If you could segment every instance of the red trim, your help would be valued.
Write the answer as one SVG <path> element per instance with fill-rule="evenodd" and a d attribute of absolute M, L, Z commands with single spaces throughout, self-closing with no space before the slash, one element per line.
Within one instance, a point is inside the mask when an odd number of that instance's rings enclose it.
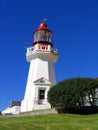
<path fill-rule="evenodd" d="M 34 33 L 39 30 L 46 30 L 52 33 L 52 31 L 47 28 L 39 28 L 35 30 Z"/>
<path fill-rule="evenodd" d="M 33 46 L 39 43 L 41 44 L 45 44 L 50 45 L 53 47 L 53 44 L 47 41 L 35 41 L 37 42 L 33 42 L 32 45 Z"/>

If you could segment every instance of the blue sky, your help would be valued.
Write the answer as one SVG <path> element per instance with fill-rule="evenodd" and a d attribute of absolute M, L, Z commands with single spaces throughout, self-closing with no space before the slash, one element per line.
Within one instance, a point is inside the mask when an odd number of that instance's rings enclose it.
<path fill-rule="evenodd" d="M 29 63 L 26 60 L 25 55 L 26 51 L 26 47 L 31 46 L 33 39 L 33 32 L 39 25 L 42 19 L 45 17 L 47 18 L 47 24 L 49 28 L 53 31 L 53 35 L 54 47 L 58 48 L 59 54 L 59 59 L 55 65 L 56 77 L 57 82 L 68 78 L 77 77 L 90 77 L 94 78 L 98 77 L 98 4 L 97 0 L 59 0 L 55 1 L 51 0 L 0 0 L 0 58 L 0 110 L 6 108 L 11 100 L 23 100 L 24 95 L 29 67 Z"/>

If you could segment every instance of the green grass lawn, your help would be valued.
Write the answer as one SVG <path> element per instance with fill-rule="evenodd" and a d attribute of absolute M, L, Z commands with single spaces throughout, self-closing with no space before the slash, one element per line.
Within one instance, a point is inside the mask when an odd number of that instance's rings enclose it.
<path fill-rule="evenodd" d="M 2 117 L 4 116 L 0 117 L 0 130 L 98 130 L 98 114 L 88 115 L 82 115 L 66 114 L 53 114 L 49 115 L 45 115 L 31 116 L 12 117 L 6 117 L 8 116 Z"/>

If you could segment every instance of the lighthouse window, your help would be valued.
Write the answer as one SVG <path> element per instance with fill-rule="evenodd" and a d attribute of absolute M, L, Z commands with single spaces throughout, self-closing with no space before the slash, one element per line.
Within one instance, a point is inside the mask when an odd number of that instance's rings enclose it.
<path fill-rule="evenodd" d="M 45 47 L 42 47 L 43 50 L 45 50 Z"/>
<path fill-rule="evenodd" d="M 51 42 L 51 38 L 49 37 L 48 36 L 48 41 Z"/>

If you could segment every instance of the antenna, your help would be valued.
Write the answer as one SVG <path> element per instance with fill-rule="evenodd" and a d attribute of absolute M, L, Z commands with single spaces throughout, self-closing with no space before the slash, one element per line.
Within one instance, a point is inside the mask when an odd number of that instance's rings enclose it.
<path fill-rule="evenodd" d="M 27 48 L 31 46 L 32 45 L 28 42 L 24 42 L 25 47 L 23 48 Z"/>

